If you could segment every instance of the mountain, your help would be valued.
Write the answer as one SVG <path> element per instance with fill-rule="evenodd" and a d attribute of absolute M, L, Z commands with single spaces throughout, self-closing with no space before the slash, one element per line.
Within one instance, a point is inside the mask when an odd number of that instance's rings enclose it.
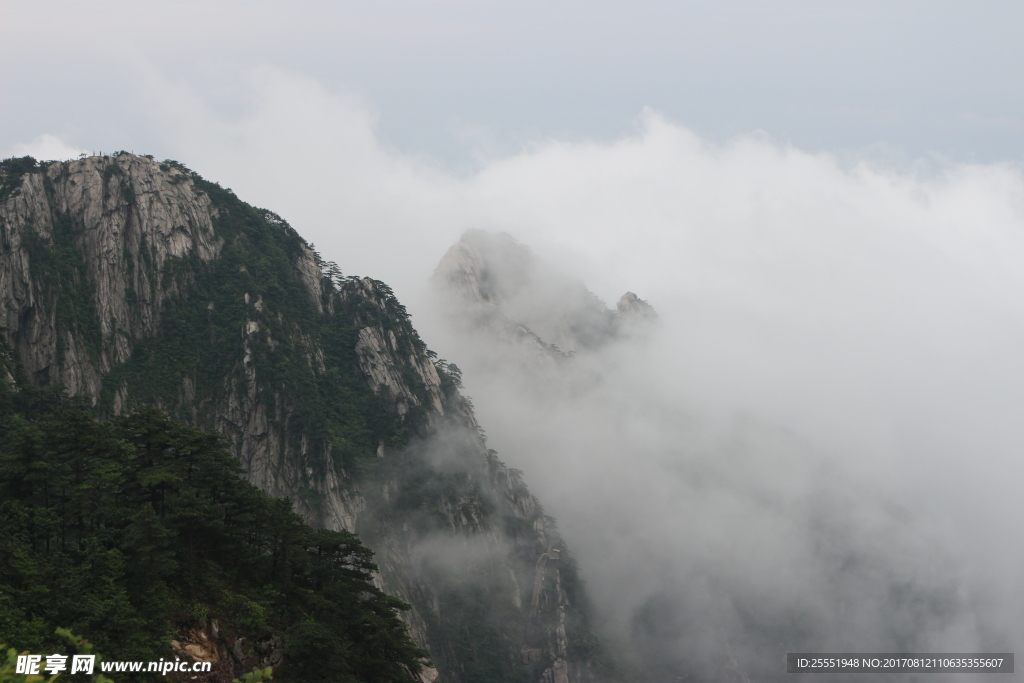
<path fill-rule="evenodd" d="M 205 180 L 180 163 L 124 153 L 40 164 L 29 158 L 6 160 L 0 167 L 0 300 L 2 337 L 21 376 L 33 386 L 61 386 L 91 403 L 101 416 L 112 418 L 139 406 L 152 406 L 194 427 L 222 435 L 247 480 L 270 495 L 289 498 L 295 511 L 314 527 L 357 533 L 376 554 L 377 587 L 413 606 L 404 616 L 413 639 L 431 654 L 420 680 L 458 683 L 509 681 L 556 683 L 596 681 L 612 676 L 601 646 L 589 628 L 586 596 L 573 560 L 555 526 L 514 469 L 507 468 L 489 448 L 468 400 L 460 394 L 460 370 L 428 350 L 390 289 L 381 281 L 350 276 L 322 258 L 278 214 L 243 203 L 232 191 Z M 583 322 L 552 338 L 572 352 L 615 332 L 618 318 L 585 307 Z"/>
<path fill-rule="evenodd" d="M 461 321 L 463 331 L 475 334 L 483 332 L 491 341 L 497 340 L 518 356 L 524 354 L 543 367 L 577 353 L 597 350 L 614 341 L 639 333 L 658 318 L 653 308 L 630 291 L 618 300 L 615 310 L 608 309 L 583 283 L 565 275 L 539 258 L 527 247 L 505 233 L 494 234 L 481 230 L 468 230 L 442 257 L 432 278 L 435 288 L 440 291 L 453 321 Z"/>

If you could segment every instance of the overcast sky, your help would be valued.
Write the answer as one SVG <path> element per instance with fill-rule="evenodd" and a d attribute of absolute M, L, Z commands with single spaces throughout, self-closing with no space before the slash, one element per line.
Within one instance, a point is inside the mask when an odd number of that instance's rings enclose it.
<path fill-rule="evenodd" d="M 407 0 L 275 2 L 246 0 L 161 2 L 101 0 L 91 3 L 0 1 L 0 154 L 48 133 L 86 150 L 132 149 L 169 157 L 175 145 L 156 129 L 147 105 L 153 80 L 190 88 L 221 116 L 243 116 L 252 97 L 238 82 L 252 67 L 269 66 L 313 79 L 334 95 L 360 97 L 372 112 L 384 143 L 460 171 L 474 168 L 481 156 L 509 153 L 528 143 L 554 138 L 608 140 L 631 131 L 645 106 L 715 142 L 757 130 L 807 151 L 829 151 L 901 164 L 924 157 L 958 161 L 1020 161 L 1024 155 L 1024 40 L 1024 4 L 938 0 L 815 2 L 800 0 L 671 2 Z"/>

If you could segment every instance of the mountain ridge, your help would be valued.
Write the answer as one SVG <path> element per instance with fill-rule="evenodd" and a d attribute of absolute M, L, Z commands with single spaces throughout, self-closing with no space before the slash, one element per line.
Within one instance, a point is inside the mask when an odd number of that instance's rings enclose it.
<path fill-rule="evenodd" d="M 436 668 L 421 673 L 421 681 L 538 681 L 562 683 L 600 680 L 604 652 L 587 625 L 586 597 L 557 529 L 517 474 L 490 452 L 468 401 L 459 394 L 458 370 L 430 353 L 389 288 L 377 280 L 344 276 L 321 258 L 277 213 L 252 207 L 178 163 L 125 153 L 38 165 L 25 159 L 4 161 L 0 191 L 0 307 L 5 311 L 3 335 L 31 383 L 64 385 L 70 393 L 86 395 L 103 414 L 116 415 L 135 405 L 154 405 L 185 422 L 223 434 L 249 481 L 268 493 L 289 498 L 297 512 L 316 527 L 357 532 L 378 555 L 378 586 L 414 606 L 405 619 L 416 642 L 430 651 Z"/>

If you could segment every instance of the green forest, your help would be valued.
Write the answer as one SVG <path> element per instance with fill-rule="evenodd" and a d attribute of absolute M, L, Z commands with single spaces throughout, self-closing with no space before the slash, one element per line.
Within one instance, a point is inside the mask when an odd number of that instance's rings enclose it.
<path fill-rule="evenodd" d="M 199 432 L 148 406 L 100 422 L 87 402 L 53 390 L 0 382 L 0 642 L 19 651 L 67 652 L 68 642 L 55 633 L 61 627 L 85 638 L 106 660 L 153 660 L 173 656 L 169 642 L 180 633 L 218 621 L 226 635 L 256 643 L 282 642 L 284 663 L 273 674 L 279 681 L 408 681 L 408 671 L 418 671 L 426 654 L 411 641 L 398 613 L 409 606 L 379 591 L 371 582 L 372 554 L 352 533 L 310 528 L 292 510 L 289 500 L 270 497 L 241 479 L 241 468 L 217 435 Z"/>

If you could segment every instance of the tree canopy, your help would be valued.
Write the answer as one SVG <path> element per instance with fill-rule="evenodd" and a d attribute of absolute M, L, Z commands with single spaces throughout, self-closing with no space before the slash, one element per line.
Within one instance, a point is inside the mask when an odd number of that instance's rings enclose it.
<path fill-rule="evenodd" d="M 86 403 L 51 390 L 7 387 L 0 382 L 0 639 L 20 650 L 59 651 L 55 628 L 66 627 L 87 637 L 110 660 L 154 660 L 171 655 L 169 644 L 175 634 L 217 618 L 222 627 L 255 640 L 280 635 L 285 645 L 284 664 L 274 678 L 287 681 L 406 681 L 427 654 L 410 640 L 398 613 L 409 606 L 377 590 L 372 581 L 372 554 L 353 533 L 310 528 L 291 508 L 289 500 L 272 498 L 242 479 L 240 464 L 226 451 L 218 435 L 199 432 L 148 406 L 100 422 Z"/>

